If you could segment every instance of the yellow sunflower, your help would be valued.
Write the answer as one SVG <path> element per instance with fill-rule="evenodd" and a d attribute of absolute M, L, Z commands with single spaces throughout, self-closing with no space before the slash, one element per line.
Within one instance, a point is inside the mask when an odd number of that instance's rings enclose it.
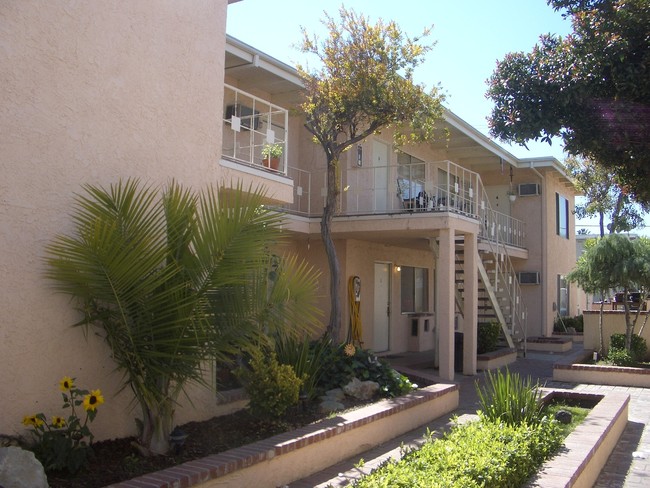
<path fill-rule="evenodd" d="M 83 406 L 86 411 L 93 411 L 100 405 L 104 403 L 104 399 L 99 389 L 93 390 L 89 394 L 84 397 L 83 402 Z"/>
<path fill-rule="evenodd" d="M 30 416 L 25 416 L 22 423 L 26 426 L 40 427 L 43 423 L 43 422 L 38 416 L 34 415 L 28 415 Z"/>
<path fill-rule="evenodd" d="M 73 379 L 67 376 L 64 376 L 60 383 L 59 388 L 60 386 L 60 390 L 64 392 L 69 391 L 74 387 L 74 383 Z"/>
<path fill-rule="evenodd" d="M 65 419 L 59 416 L 53 416 L 51 422 L 52 426 L 55 428 L 61 428 L 65 427 L 66 423 Z"/>

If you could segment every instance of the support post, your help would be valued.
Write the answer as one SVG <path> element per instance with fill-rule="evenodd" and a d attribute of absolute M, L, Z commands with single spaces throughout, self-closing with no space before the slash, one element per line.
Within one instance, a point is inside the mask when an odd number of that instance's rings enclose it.
<path fill-rule="evenodd" d="M 478 258 L 477 234 L 465 234 L 464 239 L 464 333 L 463 360 L 463 375 L 475 375 L 477 368 L 477 333 L 478 311 Z"/>
<path fill-rule="evenodd" d="M 439 374 L 442 379 L 448 381 L 454 381 L 454 355 L 455 351 L 454 336 L 454 324 L 455 256 L 455 234 L 453 229 L 442 229 L 439 236 L 439 254 L 436 286 L 439 298 L 437 318 L 437 326 L 439 333 Z"/>

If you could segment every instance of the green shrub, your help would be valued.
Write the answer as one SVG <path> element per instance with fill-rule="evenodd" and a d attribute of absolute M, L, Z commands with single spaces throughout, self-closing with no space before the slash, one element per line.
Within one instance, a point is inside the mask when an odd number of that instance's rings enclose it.
<path fill-rule="evenodd" d="M 356 377 L 362 381 L 374 381 L 380 385 L 380 391 L 384 397 L 396 397 L 407 393 L 417 386 L 412 384 L 407 378 L 396 371 L 385 361 L 379 358 L 369 350 L 357 348 L 350 344 L 344 345 L 332 345 L 327 352 L 324 369 L 318 386 L 324 390 L 342 387 Z"/>
<path fill-rule="evenodd" d="M 315 398 L 318 394 L 317 386 L 322 376 L 328 351 L 331 346 L 331 339 L 325 336 L 318 341 L 311 341 L 307 338 L 301 341 L 294 338 L 279 338 L 275 340 L 275 348 L 277 359 L 280 364 L 290 365 L 293 369 L 297 376 L 304 379 L 301 391 L 310 399 Z"/>
<path fill-rule="evenodd" d="M 636 363 L 629 351 L 623 348 L 610 347 L 610 348 L 605 359 L 605 363 L 616 366 L 630 367 L 635 365 Z"/>
<path fill-rule="evenodd" d="M 239 370 L 238 374 L 250 399 L 249 408 L 252 415 L 262 418 L 277 418 L 283 415 L 289 407 L 297 404 L 299 400 L 299 394 L 303 379 L 298 377 L 291 366 L 279 364 L 274 352 L 266 352 L 266 356 L 261 350 L 256 350 L 251 353 L 251 357 L 248 368 L 243 368 Z"/>
<path fill-rule="evenodd" d="M 496 350 L 499 336 L 501 331 L 501 327 L 499 323 L 495 321 L 487 323 L 479 323 L 477 331 L 477 353 L 480 354 Z"/>
<path fill-rule="evenodd" d="M 371 474 L 361 479 L 352 486 L 359 488 L 390 487 L 403 487 L 494 488 L 521 486 L 538 468 L 558 450 L 562 442 L 562 435 L 556 422 L 545 417 L 536 426 L 526 423 L 511 425 L 491 421 L 481 415 L 481 420 L 457 426 L 438 440 L 429 440 L 419 449 L 408 452 L 400 461 L 389 461 Z"/>
<path fill-rule="evenodd" d="M 575 328 L 576 332 L 583 333 L 584 327 L 583 315 L 579 315 L 574 317 L 568 317 L 556 318 L 554 322 L 553 331 L 561 333 L 567 331 L 564 329 Z"/>
<path fill-rule="evenodd" d="M 631 339 L 631 345 L 630 354 L 632 361 L 639 362 L 644 359 L 647 351 L 647 344 L 645 339 L 636 334 L 632 334 Z M 613 334 L 610 338 L 610 349 L 625 350 L 625 334 Z"/>
<path fill-rule="evenodd" d="M 481 388 L 477 382 L 476 387 L 482 412 L 487 419 L 497 422 L 503 422 L 509 425 L 514 425 L 523 423 L 536 424 L 541 420 L 543 407 L 540 402 L 541 394 L 539 382 L 533 385 L 530 375 L 525 381 L 521 379 L 518 373 L 512 373 L 506 368 L 505 374 L 499 370 L 494 374 L 488 371 L 485 387 Z"/>

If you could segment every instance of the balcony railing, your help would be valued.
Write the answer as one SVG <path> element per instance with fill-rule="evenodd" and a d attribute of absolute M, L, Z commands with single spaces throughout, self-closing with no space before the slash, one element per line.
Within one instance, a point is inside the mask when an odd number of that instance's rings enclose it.
<path fill-rule="evenodd" d="M 288 153 L 287 146 L 288 110 L 226 84 L 224 89 L 223 128 L 223 157 L 240 163 L 277 173 L 286 174 Z M 265 148 L 271 147 L 282 153 L 276 158 L 264 158 Z"/>
<path fill-rule="evenodd" d="M 447 161 L 396 165 L 352 168 L 342 172 L 340 184 L 341 192 L 338 215 L 346 216 L 357 215 L 414 213 L 434 216 L 441 212 L 451 212 L 482 221 L 480 236 L 493 241 L 504 239 L 503 244 L 524 247 L 525 239 L 525 224 L 505 214 L 492 210 L 484 190 L 479 174 Z M 326 171 L 310 172 L 290 167 L 287 174 L 294 182 L 294 204 L 283 207 L 288 211 L 309 216 L 320 216 L 325 203 L 326 193 Z"/>

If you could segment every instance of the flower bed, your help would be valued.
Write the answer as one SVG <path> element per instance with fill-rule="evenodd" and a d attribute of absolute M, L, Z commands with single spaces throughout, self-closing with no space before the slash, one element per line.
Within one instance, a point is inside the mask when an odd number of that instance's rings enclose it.
<path fill-rule="evenodd" d="M 543 400 L 548 401 L 559 398 L 578 400 L 583 398 L 590 401 L 599 400 L 583 422 L 565 440 L 563 450 L 544 464 L 535 477 L 526 484 L 526 488 L 567 487 L 592 487 L 618 441 L 627 423 L 630 395 L 618 393 L 609 393 L 602 395 L 581 393 L 568 390 L 551 390 Z"/>
<path fill-rule="evenodd" d="M 578 358 L 576 362 L 558 362 L 554 364 L 553 373 L 553 380 L 558 381 L 576 383 L 599 384 L 621 386 L 626 386 L 650 388 L 650 369 L 629 367 L 588 364 L 583 364 L 592 357 L 593 351 L 586 350 L 583 356 Z"/>
<path fill-rule="evenodd" d="M 113 488 L 132 488 L 146 486 L 150 488 L 194 487 L 207 488 L 213 487 L 270 486 L 284 485 L 330 466 L 341 460 L 360 453 L 454 410 L 458 405 L 458 385 L 435 384 L 398 398 L 384 400 L 299 429 L 239 448 L 113 485 Z"/>
<path fill-rule="evenodd" d="M 572 349 L 573 342 L 571 337 L 538 337 L 528 338 L 526 342 L 527 350 L 532 351 L 557 352 L 566 352 Z"/>
<path fill-rule="evenodd" d="M 481 371 L 497 369 L 515 362 L 517 358 L 517 353 L 515 349 L 503 348 L 495 351 L 479 354 L 477 356 L 477 370 Z"/>

